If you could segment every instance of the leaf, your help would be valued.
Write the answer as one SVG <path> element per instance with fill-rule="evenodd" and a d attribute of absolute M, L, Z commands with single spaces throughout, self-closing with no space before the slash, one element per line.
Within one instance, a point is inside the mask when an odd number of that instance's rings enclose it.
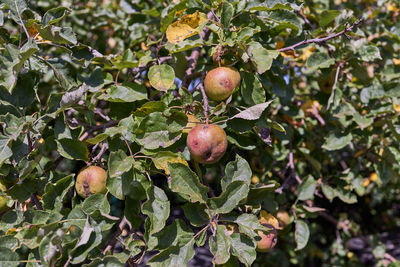
<path fill-rule="evenodd" d="M 313 197 L 316 187 L 316 182 L 312 176 L 310 175 L 308 178 L 301 183 L 298 189 L 298 199 L 300 200 L 304 200 L 313 199 Z"/>
<path fill-rule="evenodd" d="M 248 120 L 255 120 L 259 119 L 266 108 L 270 105 L 273 100 L 270 100 L 270 101 L 260 104 L 255 105 L 245 110 L 240 112 L 232 117 L 231 119 L 238 118 Z"/>
<path fill-rule="evenodd" d="M 151 85 L 157 90 L 166 92 L 169 88 L 170 89 L 174 82 L 175 77 L 175 73 L 172 67 L 166 64 L 161 64 L 163 65 L 155 65 L 151 67 L 150 68 L 148 74 L 148 78 Z"/>
<path fill-rule="evenodd" d="M 334 64 L 335 62 L 336 61 L 332 58 L 330 58 L 328 54 L 319 52 L 314 52 L 307 60 L 305 66 L 306 64 L 306 67 L 311 69 L 312 70 L 327 68 Z"/>
<path fill-rule="evenodd" d="M 232 255 L 236 256 L 245 266 L 251 266 L 252 264 L 255 260 L 257 255 L 256 250 L 256 242 L 251 238 L 245 235 L 237 233 L 235 233 L 231 235 L 232 243 L 231 247 L 232 249 Z"/>
<path fill-rule="evenodd" d="M 193 246 L 195 241 L 193 240 L 182 247 L 178 246 L 172 246 L 156 255 L 150 259 L 150 260 L 146 263 L 152 267 L 159 267 L 182 266 L 188 266 L 188 262 L 192 259 L 195 253 Z"/>
<path fill-rule="evenodd" d="M 221 22 L 225 29 L 228 29 L 230 25 L 230 22 L 232 18 L 234 13 L 234 9 L 231 3 L 224 1 L 222 4 Z"/>
<path fill-rule="evenodd" d="M 169 151 L 162 151 L 155 154 L 152 158 L 152 160 L 154 164 L 157 169 L 164 170 L 167 175 L 171 174 L 170 173 L 168 168 L 168 164 L 171 163 L 180 163 L 189 166 L 186 160 L 185 160 L 177 154 Z"/>
<path fill-rule="evenodd" d="M 235 160 L 228 163 L 225 169 L 225 175 L 221 180 L 221 187 L 223 191 L 225 191 L 228 185 L 234 181 L 242 181 L 247 184 L 250 185 L 252 173 L 251 169 L 247 161 L 241 157 L 237 154 Z"/>
<path fill-rule="evenodd" d="M 61 108 L 65 108 L 70 106 L 75 103 L 79 101 L 82 97 L 89 89 L 89 88 L 84 82 L 80 87 L 75 90 L 67 92 L 62 96 L 60 106 Z"/>
<path fill-rule="evenodd" d="M 10 267 L 19 265 L 19 256 L 17 253 L 10 249 L 5 247 L 0 247 L 0 265 L 3 266 L 10 266 Z"/>
<path fill-rule="evenodd" d="M 268 229 L 262 225 L 260 223 L 257 217 L 253 214 L 248 214 L 244 213 L 237 217 L 234 221 L 239 227 L 239 231 L 244 234 L 252 238 L 256 236 L 257 236 L 257 231 L 259 230 L 264 231 L 268 231 Z"/>
<path fill-rule="evenodd" d="M 61 210 L 63 204 L 63 200 L 65 199 L 69 191 L 74 185 L 75 184 L 74 175 L 70 175 L 60 179 L 55 183 L 47 183 L 46 187 L 45 188 L 45 192 L 42 197 L 44 209 L 48 210 L 46 209 L 53 210 L 51 209 Z"/>
<path fill-rule="evenodd" d="M 51 25 L 46 27 L 41 27 L 41 25 L 37 24 L 33 25 L 38 29 L 38 31 L 43 39 L 50 41 L 53 43 L 59 44 L 70 45 L 75 45 L 78 43 L 74 32 L 73 32 L 71 27 L 59 27 Z"/>
<path fill-rule="evenodd" d="M 114 151 L 110 153 L 108 164 L 109 168 L 109 174 L 110 178 L 120 176 L 125 172 L 129 171 L 132 167 L 134 163 L 134 161 L 133 157 L 129 156 L 127 156 L 125 152 L 121 150 L 119 150 L 114 152 Z"/>
<path fill-rule="evenodd" d="M 338 189 L 337 191 L 337 195 L 339 198 L 339 199 L 348 204 L 352 204 L 357 203 L 357 196 L 351 192 L 347 190 L 343 189 Z"/>
<path fill-rule="evenodd" d="M 332 202 L 332 201 L 337 195 L 335 189 L 334 189 L 330 186 L 326 184 L 322 183 L 321 186 L 322 191 L 326 198 L 331 202 Z"/>
<path fill-rule="evenodd" d="M 255 76 L 256 75 L 249 73 L 245 72 L 242 74 L 241 93 L 241 94 L 245 102 L 249 105 L 253 105 L 257 104 L 264 103 L 266 99 L 265 91 L 261 84 Z"/>
<path fill-rule="evenodd" d="M 115 255 L 114 253 L 114 256 L 105 256 L 105 257 L 101 259 L 99 258 L 94 259 L 91 263 L 85 264 L 84 263 L 83 267 L 122 267 L 126 266 L 116 257 L 114 257 Z"/>
<path fill-rule="evenodd" d="M 69 255 L 72 256 L 71 264 L 78 264 L 84 262 L 88 255 L 92 250 L 98 246 L 99 246 L 102 241 L 102 238 L 100 226 L 94 226 L 90 225 L 88 221 L 87 222 L 83 231 L 83 235 L 81 236 L 79 241 L 71 251 Z M 90 235 L 87 233 L 90 232 Z"/>
<path fill-rule="evenodd" d="M 68 13 L 69 9 L 65 7 L 58 7 L 50 9 L 43 15 L 42 22 L 43 26 L 46 26 L 57 23 L 58 22 L 64 18 Z"/>
<path fill-rule="evenodd" d="M 109 214 L 110 212 L 110 205 L 107 199 L 107 196 L 103 194 L 93 194 L 86 198 L 82 205 L 82 210 L 88 215 L 92 215 L 97 211 L 104 214 Z"/>
<path fill-rule="evenodd" d="M 12 151 L 9 145 L 11 141 L 12 140 L 8 137 L 1 135 L 0 136 L 0 166 L 8 159 L 12 156 Z"/>
<path fill-rule="evenodd" d="M 381 60 L 382 58 L 379 51 L 378 47 L 369 45 L 365 45 L 358 49 L 358 53 L 360 56 L 362 61 L 370 62 L 374 61 L 378 59 Z"/>
<path fill-rule="evenodd" d="M 205 211 L 207 207 L 203 204 L 186 202 L 182 207 L 185 216 L 193 226 L 200 227 L 204 226 L 205 225 L 209 222 L 209 217 Z"/>
<path fill-rule="evenodd" d="M 148 200 L 142 205 L 142 213 L 148 216 L 146 220 L 149 220 L 150 224 L 150 229 L 146 228 L 150 235 L 151 235 L 160 231 L 164 228 L 166 221 L 169 216 L 170 212 L 170 203 L 164 191 L 156 186 L 152 186 L 147 190 L 147 194 Z"/>
<path fill-rule="evenodd" d="M 186 244 L 193 239 L 193 232 L 186 224 L 183 220 L 179 219 L 175 219 L 171 224 L 167 226 L 159 232 L 154 235 L 156 243 L 151 245 L 153 248 L 157 248 L 157 250 L 161 250 L 166 249 L 171 246 L 182 246 Z"/>
<path fill-rule="evenodd" d="M 170 187 L 172 191 L 177 193 L 184 198 L 194 203 L 195 202 L 206 203 L 207 198 L 208 188 L 200 183 L 198 176 L 192 171 L 191 171 L 189 167 L 181 163 L 169 163 L 168 168 L 170 173 L 171 179 Z"/>
<path fill-rule="evenodd" d="M 253 42 L 248 49 L 248 54 L 252 56 L 250 56 L 252 61 L 255 65 L 259 74 L 261 74 L 270 69 L 272 65 L 273 60 L 277 58 L 279 56 L 279 52 L 275 50 L 269 50 L 265 49 L 262 45 L 256 42 Z"/>
<path fill-rule="evenodd" d="M 144 85 L 136 84 L 138 83 L 128 82 L 124 82 L 120 85 L 113 85 L 109 88 L 107 89 L 108 97 L 105 99 L 111 102 L 135 102 L 135 101 L 147 99 L 147 90 Z"/>
<path fill-rule="evenodd" d="M 302 220 L 298 220 L 296 223 L 295 235 L 295 239 L 297 244 L 296 250 L 300 250 L 304 248 L 307 244 L 310 234 L 308 225 Z"/>
<path fill-rule="evenodd" d="M 89 152 L 85 144 L 82 142 L 78 140 L 74 139 L 58 139 L 60 140 L 56 140 L 57 144 L 57 149 L 60 154 L 64 157 L 73 160 L 79 160 L 88 161 Z"/>
<path fill-rule="evenodd" d="M 235 208 L 236 208 L 240 201 L 247 197 L 249 190 L 249 185 L 242 181 L 234 181 L 227 186 L 226 190 L 222 192 L 220 196 L 209 199 L 209 207 L 217 214 L 221 213 L 223 214 L 231 212 Z"/>
<path fill-rule="evenodd" d="M 326 139 L 324 144 L 322 145 L 322 149 L 323 148 L 330 151 L 334 150 L 338 150 L 343 148 L 349 144 L 350 144 L 353 138 L 352 134 L 350 133 L 344 136 L 338 136 L 333 133 L 331 133 Z"/>
<path fill-rule="evenodd" d="M 341 11 L 337 10 L 324 10 L 319 17 L 319 24 L 320 26 L 325 28 L 327 26 L 332 22 L 334 21 L 336 17 L 342 13 Z"/>
<path fill-rule="evenodd" d="M 168 26 L 166 33 L 167 38 L 170 43 L 177 44 L 181 42 L 185 39 L 197 34 L 198 34 L 201 29 L 202 24 L 206 22 L 208 17 L 203 13 L 199 13 L 197 10 L 195 13 L 186 15 L 182 17 L 177 21 Z"/>
<path fill-rule="evenodd" d="M 209 238 L 209 244 L 211 253 L 214 255 L 213 262 L 215 264 L 223 264 L 227 262 L 229 260 L 230 256 L 231 243 L 232 243 L 231 237 L 227 234 L 227 230 L 225 225 L 218 224 L 216 228 L 216 234 L 214 235 Z"/>

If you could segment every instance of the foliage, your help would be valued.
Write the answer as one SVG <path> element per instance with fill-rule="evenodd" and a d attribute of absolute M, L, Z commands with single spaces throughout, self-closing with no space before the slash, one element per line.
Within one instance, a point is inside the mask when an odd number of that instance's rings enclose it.
<path fill-rule="evenodd" d="M 183 266 L 196 259 L 198 248 L 205 246 L 215 264 L 264 266 L 280 262 L 280 266 L 297 265 L 352 266 L 375 263 L 385 266 L 396 257 L 381 237 L 399 228 L 400 136 L 400 6 L 397 0 L 323 0 L 302 2 L 298 0 L 138 1 L 117 0 L 85 1 L 4 0 L 0 4 L 0 169 L 1 195 L 7 198 L 6 209 L 1 208 L 0 235 L 0 265 L 13 266 L 24 263 L 30 266 L 107 265 L 117 266 L 146 262 L 151 266 Z M 221 126 L 228 135 L 228 151 L 217 164 L 200 165 L 192 160 L 186 145 L 188 115 Z M 241 73 L 241 84 L 227 100 L 220 102 L 208 100 L 201 90 L 205 73 L 220 65 L 235 67 Z M 257 220 L 262 209 L 273 215 L 282 210 L 289 212 L 292 222 L 278 231 L 278 245 L 267 253 L 256 252 L 259 231 L 270 231 Z M 76 174 L 87 165 L 97 165 L 107 170 L 107 194 L 94 194 L 83 200 L 75 191 Z M 352 245 L 361 235 L 372 249 L 372 257 L 362 258 L 363 252 Z"/>

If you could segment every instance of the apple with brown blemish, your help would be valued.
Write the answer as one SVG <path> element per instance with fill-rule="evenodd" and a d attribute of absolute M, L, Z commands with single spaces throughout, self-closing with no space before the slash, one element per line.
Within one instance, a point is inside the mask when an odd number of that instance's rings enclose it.
<path fill-rule="evenodd" d="M 228 145 L 226 133 L 220 126 L 212 124 L 199 124 L 190 130 L 187 139 L 187 145 L 190 152 L 192 158 L 196 161 L 203 164 L 212 164 L 218 162 L 222 158 L 226 151 Z"/>
<path fill-rule="evenodd" d="M 235 68 L 229 67 L 218 67 L 208 72 L 205 78 L 204 82 L 204 86 L 207 97 L 215 101 L 220 101 L 224 100 L 230 96 L 233 92 L 235 88 L 239 85 L 240 81 L 240 74 Z"/>
<path fill-rule="evenodd" d="M 77 176 L 75 187 L 77 192 L 81 197 L 86 198 L 93 194 L 100 193 L 104 194 L 107 192 L 106 185 L 107 175 L 105 170 L 97 166 L 90 166 L 82 170 L 81 170 Z"/>

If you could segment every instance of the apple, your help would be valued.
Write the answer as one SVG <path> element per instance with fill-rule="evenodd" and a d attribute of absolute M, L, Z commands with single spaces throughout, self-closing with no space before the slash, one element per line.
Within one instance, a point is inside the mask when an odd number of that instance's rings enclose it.
<path fill-rule="evenodd" d="M 278 219 L 280 227 L 283 228 L 285 228 L 290 222 L 290 217 L 288 213 L 289 212 L 283 211 L 278 211 L 276 215 L 277 220 Z"/>
<path fill-rule="evenodd" d="M 93 194 L 100 193 L 104 194 L 107 191 L 106 186 L 107 175 L 105 170 L 97 166 L 90 166 L 82 170 L 81 170 L 77 176 L 75 187 L 77 192 L 81 197 L 85 198 Z"/>
<path fill-rule="evenodd" d="M 240 81 L 240 74 L 235 68 L 229 67 L 218 67 L 208 72 L 205 78 L 204 82 L 205 92 L 209 98 L 216 101 L 220 101 L 224 100 L 230 96 L 233 92 L 235 88 L 239 85 Z"/>
<path fill-rule="evenodd" d="M 191 129 L 187 137 L 187 145 L 190 152 L 192 158 L 199 163 L 208 164 L 216 163 L 222 158 L 226 151 L 228 143 L 226 133 L 220 126 L 212 124 L 199 124 Z"/>

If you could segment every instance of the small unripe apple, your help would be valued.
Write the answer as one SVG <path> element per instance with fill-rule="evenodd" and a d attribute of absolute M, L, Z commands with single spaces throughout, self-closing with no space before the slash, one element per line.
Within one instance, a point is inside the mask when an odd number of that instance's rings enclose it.
<path fill-rule="evenodd" d="M 206 164 L 210 164 L 214 163 L 218 161 L 222 158 L 226 151 L 228 143 L 226 133 L 220 126 L 212 124 L 199 124 L 190 130 L 187 139 L 187 145 L 190 152 L 192 158 L 196 161 L 200 163 Z"/>
<path fill-rule="evenodd" d="M 188 117 L 188 121 L 186 126 L 185 127 L 182 132 L 185 133 L 189 133 L 192 128 L 196 126 L 196 125 L 200 123 L 200 121 L 193 115 L 188 114 L 187 117 Z"/>
<path fill-rule="evenodd" d="M 81 170 L 77 176 L 75 187 L 77 192 L 81 197 L 85 198 L 93 194 L 100 193 L 106 193 L 107 189 L 106 190 L 106 185 L 107 175 L 105 170 L 99 167 L 95 166 L 90 166 L 82 170 Z"/>
<path fill-rule="evenodd" d="M 229 67 L 218 67 L 208 72 L 205 78 L 204 82 L 205 92 L 209 98 L 216 101 L 220 101 L 224 100 L 230 96 L 233 92 L 235 88 L 239 85 L 240 81 L 240 74 L 235 68 Z"/>
<path fill-rule="evenodd" d="M 283 211 L 278 211 L 276 215 L 277 220 L 278 219 L 280 227 L 283 228 L 285 228 L 290 222 L 290 217 L 288 213 L 289 212 Z"/>

